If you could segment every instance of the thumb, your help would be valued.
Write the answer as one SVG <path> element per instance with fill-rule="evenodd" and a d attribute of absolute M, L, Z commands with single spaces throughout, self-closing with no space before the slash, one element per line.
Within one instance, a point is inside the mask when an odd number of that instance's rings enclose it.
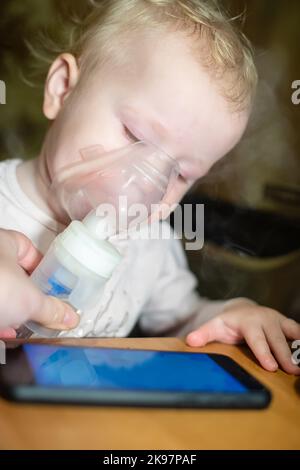
<path fill-rule="evenodd" d="M 60 330 L 67 330 L 75 328 L 79 322 L 79 316 L 70 305 L 54 297 L 41 294 L 40 301 L 38 307 L 34 309 L 30 315 L 30 319 L 48 328 Z"/>
<path fill-rule="evenodd" d="M 187 344 L 192 347 L 202 347 L 209 343 L 214 341 L 218 339 L 217 328 L 217 319 L 213 319 L 203 325 L 198 329 L 189 334 L 186 339 Z"/>
<path fill-rule="evenodd" d="M 30 239 L 29 240 L 26 236 L 19 232 L 12 231 L 7 232 L 10 234 L 15 245 L 17 256 L 17 260 L 19 265 L 28 272 L 31 273 L 37 266 L 40 262 L 42 258 L 41 253 L 35 248 Z"/>
<path fill-rule="evenodd" d="M 3 339 L 15 339 L 16 337 L 16 331 L 12 328 L 8 328 L 4 329 L 0 329 L 0 338 Z"/>

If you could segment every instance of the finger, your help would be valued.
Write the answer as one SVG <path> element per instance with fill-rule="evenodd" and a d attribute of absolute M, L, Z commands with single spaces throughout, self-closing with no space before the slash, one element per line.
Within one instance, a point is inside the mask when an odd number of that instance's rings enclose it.
<path fill-rule="evenodd" d="M 30 319 L 48 328 L 59 330 L 65 330 L 74 329 L 78 324 L 80 319 L 78 314 L 74 310 L 71 306 L 65 303 L 54 297 L 43 295 L 41 297 L 33 310 L 30 315 Z"/>
<path fill-rule="evenodd" d="M 164 203 L 170 206 L 172 206 L 180 201 L 186 193 L 192 186 L 191 182 L 187 181 L 181 177 L 178 177 L 168 189 L 167 193 L 164 197 L 162 201 L 162 203 Z"/>
<path fill-rule="evenodd" d="M 178 206 L 177 202 L 172 205 L 167 204 L 169 203 L 163 202 L 165 203 L 162 202 L 155 207 L 155 211 L 151 213 L 149 219 L 150 223 L 154 223 L 161 220 L 166 220 L 177 207 Z"/>
<path fill-rule="evenodd" d="M 41 253 L 37 250 L 29 239 L 24 235 L 18 232 L 12 231 L 10 233 L 12 236 L 16 245 L 17 253 L 17 260 L 20 266 L 28 272 L 32 272 L 37 266 L 40 262 L 42 258 Z"/>
<path fill-rule="evenodd" d="M 300 324 L 293 320 L 292 319 L 284 318 L 282 322 L 281 321 L 281 326 L 284 334 L 288 339 L 295 340 L 299 339 L 300 341 Z"/>
<path fill-rule="evenodd" d="M 247 324 L 242 332 L 245 340 L 248 345 L 257 359 L 264 368 L 269 371 L 276 371 L 278 368 L 278 364 L 274 358 L 272 354 L 269 346 L 264 332 L 260 326 L 258 329 L 257 325 L 251 325 Z"/>
<path fill-rule="evenodd" d="M 68 330 L 76 327 L 79 321 L 79 317 L 71 306 L 53 297 L 46 296 L 36 287 L 22 269 L 19 266 L 17 272 L 9 273 L 5 273 L 7 278 L 4 278 L 7 284 L 3 290 L 1 300 L 5 306 L 5 315 L 0 315 L 0 329 L 5 330 L 12 327 L 17 324 L 23 324 L 27 321 L 32 320 L 37 322 L 47 327 L 62 330 Z"/>
<path fill-rule="evenodd" d="M 290 374 L 300 375 L 300 369 L 292 363 L 292 354 L 286 339 L 282 330 L 280 324 L 272 325 L 264 327 L 264 331 L 268 341 L 270 347 L 278 362 L 284 371 Z"/>
<path fill-rule="evenodd" d="M 0 330 L 0 338 L 3 339 L 15 339 L 16 337 L 16 331 L 12 328 L 8 328 Z"/>
<path fill-rule="evenodd" d="M 151 216 L 150 220 L 153 222 L 160 220 L 164 220 L 168 218 L 173 211 L 175 210 L 178 205 L 178 201 L 180 201 L 184 195 L 192 185 L 184 180 L 178 178 L 174 183 L 172 187 L 168 189 L 167 193 L 162 200 L 158 205 L 155 211 Z"/>
<path fill-rule="evenodd" d="M 186 342 L 189 346 L 194 347 L 202 347 L 211 342 L 217 339 L 217 319 L 213 319 L 202 326 L 198 329 L 189 334 L 186 339 Z"/>

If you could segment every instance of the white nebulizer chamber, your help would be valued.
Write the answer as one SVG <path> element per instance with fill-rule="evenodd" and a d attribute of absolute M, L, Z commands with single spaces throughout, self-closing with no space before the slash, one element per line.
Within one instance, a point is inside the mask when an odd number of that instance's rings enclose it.
<path fill-rule="evenodd" d="M 162 202 L 164 197 L 174 182 L 179 173 L 176 161 L 158 148 L 149 143 L 139 142 L 125 148 L 104 154 L 102 146 L 94 146 L 81 151 L 81 160 L 65 168 L 55 177 L 51 188 L 60 206 L 73 222 L 56 238 L 40 264 L 31 276 L 34 283 L 47 295 L 54 296 L 70 304 L 78 313 L 83 312 L 95 306 L 100 299 L 106 283 L 121 260 L 121 255 L 107 239 L 120 232 L 122 228 L 118 222 L 121 215 L 126 228 L 130 225 L 130 207 L 135 204 L 142 204 L 146 210 L 146 219 L 150 217 L 154 206 Z M 33 333 L 46 337 L 56 337 L 60 332 L 40 326 L 34 322 L 29 322 L 17 332 L 19 337 L 29 337 Z M 100 208 L 109 206 L 115 210 L 116 219 Z"/>
<path fill-rule="evenodd" d="M 58 235 L 45 256 L 31 277 L 36 286 L 44 293 L 58 298 L 63 301 L 68 303 L 79 313 L 94 307 L 101 297 L 105 284 L 121 260 L 121 255 L 108 241 L 99 239 L 102 221 L 92 212 L 83 222 L 73 221 L 63 233 Z M 32 332 L 45 337 L 56 337 L 59 332 L 41 326 L 34 322 L 28 322 L 25 327 Z M 107 230 L 105 221 L 103 220 L 104 229 Z M 92 231 L 94 227 L 98 232 Z"/>

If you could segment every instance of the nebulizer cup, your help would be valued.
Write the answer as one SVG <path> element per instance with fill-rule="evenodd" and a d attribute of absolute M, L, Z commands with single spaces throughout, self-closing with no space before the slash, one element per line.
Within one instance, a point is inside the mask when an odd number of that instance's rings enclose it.
<path fill-rule="evenodd" d="M 104 154 L 102 146 L 94 146 L 80 151 L 82 160 L 66 168 L 54 179 L 52 188 L 60 202 L 61 206 L 73 221 L 64 232 L 57 236 L 41 263 L 32 274 L 32 280 L 45 294 L 55 296 L 68 303 L 79 313 L 83 312 L 95 306 L 100 299 L 106 283 L 123 258 L 107 239 L 130 226 L 132 219 L 130 212 L 131 205 L 140 204 L 145 208 L 145 218 L 149 217 L 174 183 L 178 175 L 178 167 L 176 161 L 154 145 L 144 142 L 139 142 L 118 150 Z M 59 332 L 42 326 L 34 322 L 29 322 L 19 330 L 18 337 L 29 337 L 34 333 L 44 337 L 57 337 Z"/>
<path fill-rule="evenodd" d="M 127 207 L 139 203 L 145 205 L 150 215 L 152 207 L 161 202 L 171 185 L 172 186 L 178 175 L 178 164 L 174 159 L 152 144 L 145 142 L 139 142 L 105 154 L 101 146 L 90 147 L 81 151 L 82 161 L 71 167 L 66 168 L 54 181 L 53 188 L 60 201 L 60 205 L 72 220 L 81 220 L 92 210 L 99 208 L 103 204 L 111 204 L 119 214 L 124 209 L 121 202 L 126 200 Z"/>

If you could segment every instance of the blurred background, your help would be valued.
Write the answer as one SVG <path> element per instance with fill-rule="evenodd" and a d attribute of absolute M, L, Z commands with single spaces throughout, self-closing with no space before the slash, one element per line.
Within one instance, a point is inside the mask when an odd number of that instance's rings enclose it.
<path fill-rule="evenodd" d="M 232 10 L 233 15 L 241 12 L 246 8 L 247 13 L 244 28 L 255 47 L 260 80 L 254 111 L 246 134 L 238 147 L 195 186 L 184 202 L 195 204 L 205 202 L 205 247 L 200 252 L 187 252 L 191 267 L 198 277 L 200 294 L 213 298 L 224 298 L 247 296 L 290 315 L 300 319 L 300 107 L 292 103 L 293 82 L 300 79 L 300 4 L 299 0 L 224 0 L 224 4 Z M 30 86 L 32 59 L 25 41 L 36 43 L 40 41 L 38 31 L 47 28 L 52 32 L 57 30 L 57 20 L 62 4 L 81 8 L 85 0 L 22 0 L 1 0 L 0 37 L 0 79 L 7 83 L 6 105 L 0 105 L 0 159 L 15 158 L 30 158 L 38 154 L 48 124 L 42 114 L 42 77 L 38 86 Z"/>

